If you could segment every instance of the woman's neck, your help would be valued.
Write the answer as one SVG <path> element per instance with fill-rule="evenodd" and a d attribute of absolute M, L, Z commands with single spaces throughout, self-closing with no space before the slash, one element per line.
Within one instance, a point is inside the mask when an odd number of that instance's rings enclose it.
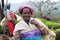
<path fill-rule="evenodd" d="M 28 23 L 26 24 L 29 24 L 29 20 L 24 22 Z"/>

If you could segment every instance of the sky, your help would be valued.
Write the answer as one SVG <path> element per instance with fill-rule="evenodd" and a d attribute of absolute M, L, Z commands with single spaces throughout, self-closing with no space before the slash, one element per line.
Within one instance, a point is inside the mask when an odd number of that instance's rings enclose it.
<path fill-rule="evenodd" d="M 25 1 L 34 1 L 32 2 L 37 1 L 42 1 L 40 0 L 8 0 L 8 3 L 21 3 Z M 51 0 L 51 2 L 55 1 L 56 2 L 60 0 Z M 6 3 L 6 0 L 3 1 Z M 47 0 L 42 0 L 45 1 Z M 1 3 L 1 0 L 0 1 Z"/>
<path fill-rule="evenodd" d="M 23 3 L 25 1 L 34 1 L 32 2 L 37 1 L 43 1 L 41 0 L 8 0 L 8 3 Z M 51 2 L 55 1 L 56 2 L 60 0 L 50 0 Z M 4 0 L 5 5 L 6 4 L 6 0 Z M 47 0 L 42 0 L 45 1 Z M 1 0 L 0 1 L 1 3 Z"/>
<path fill-rule="evenodd" d="M 9 5 L 10 4 L 15 3 L 13 6 L 12 4 L 11 7 L 11 8 L 14 12 L 14 10 L 19 9 L 17 8 L 21 5 L 20 4 L 21 3 L 25 4 L 24 3 L 25 1 L 29 2 L 27 1 L 34 1 L 32 2 L 39 1 L 37 2 L 42 1 L 42 0 L 12 0 L 8 0 Z M 56 2 L 60 0 L 50 0 L 51 2 L 55 1 Z M 6 4 L 6 0 L 4 0 L 4 4 Z M 20 5 L 16 5 L 18 6 L 14 5 L 17 4 L 19 4 Z M 44 2 L 45 1 L 47 0 L 43 0 Z M 1 0 L 0 1 L 1 3 Z"/>
<path fill-rule="evenodd" d="M 52 3 L 53 1 L 56 2 L 60 0 L 50 0 Z M 42 0 L 45 1 L 47 0 Z"/>
<path fill-rule="evenodd" d="M 41 1 L 39 0 L 8 0 L 8 3 L 21 3 L 25 1 L 34 1 L 32 2 L 37 1 Z M 56 2 L 60 0 L 51 0 L 51 2 L 55 1 Z M 3 1 L 6 3 L 6 0 Z M 45 1 L 47 0 L 42 0 Z"/>

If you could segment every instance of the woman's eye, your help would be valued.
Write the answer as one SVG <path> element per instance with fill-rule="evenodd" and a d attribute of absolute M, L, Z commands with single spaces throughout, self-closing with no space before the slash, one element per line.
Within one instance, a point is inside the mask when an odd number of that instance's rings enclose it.
<path fill-rule="evenodd" d="M 28 14 L 30 14 L 29 12 Z"/>
<path fill-rule="evenodd" d="M 23 13 L 26 14 L 30 14 L 28 11 L 27 13 Z"/>
<path fill-rule="evenodd" d="M 27 13 L 22 13 L 25 14 Z"/>

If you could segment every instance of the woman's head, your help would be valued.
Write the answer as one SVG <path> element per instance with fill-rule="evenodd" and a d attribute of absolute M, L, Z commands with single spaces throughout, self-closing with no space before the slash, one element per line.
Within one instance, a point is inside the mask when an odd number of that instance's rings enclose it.
<path fill-rule="evenodd" d="M 27 21 L 29 21 L 33 14 L 33 10 L 34 11 L 32 7 L 24 6 L 25 7 L 20 7 L 19 10 L 19 12 L 24 20 Z"/>
<path fill-rule="evenodd" d="M 10 6 L 12 5 L 8 4 L 7 7 L 7 9 L 10 9 Z"/>

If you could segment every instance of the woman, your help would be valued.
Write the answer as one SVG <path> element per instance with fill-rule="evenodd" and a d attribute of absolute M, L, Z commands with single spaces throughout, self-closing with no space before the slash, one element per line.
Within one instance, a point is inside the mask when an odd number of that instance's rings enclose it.
<path fill-rule="evenodd" d="M 32 17 L 34 10 L 32 7 L 28 6 L 23 6 L 19 8 L 19 13 L 21 14 L 22 18 L 22 20 L 18 23 L 16 24 L 13 35 L 14 35 L 14 37 L 20 40 L 20 39 L 23 40 L 43 40 L 42 34 L 48 34 L 48 31 L 46 30 L 49 30 L 40 20 L 33 18 Z"/>
<path fill-rule="evenodd" d="M 13 33 L 15 25 L 16 17 L 13 11 L 10 10 L 10 4 L 7 5 L 7 11 L 6 9 L 5 15 L 6 21 L 9 29 L 9 33 L 12 38 L 13 34 Z"/>

